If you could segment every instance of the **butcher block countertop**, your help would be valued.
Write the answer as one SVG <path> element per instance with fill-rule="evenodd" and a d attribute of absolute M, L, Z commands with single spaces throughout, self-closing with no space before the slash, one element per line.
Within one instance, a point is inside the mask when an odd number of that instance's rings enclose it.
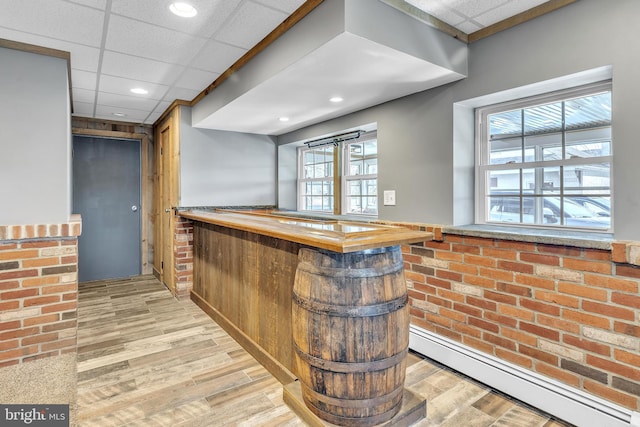
<path fill-rule="evenodd" d="M 433 233 L 403 227 L 352 221 L 302 218 L 266 211 L 244 211 L 219 209 L 214 211 L 196 210 L 179 211 L 179 215 L 192 220 L 249 232 L 290 241 L 309 246 L 341 253 L 346 253 L 431 240 Z"/>

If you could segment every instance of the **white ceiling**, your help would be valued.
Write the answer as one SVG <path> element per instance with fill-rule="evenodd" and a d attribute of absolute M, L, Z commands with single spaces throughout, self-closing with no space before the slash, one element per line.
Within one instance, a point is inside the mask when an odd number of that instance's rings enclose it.
<path fill-rule="evenodd" d="M 0 16 L 0 38 L 71 52 L 74 115 L 138 123 L 152 124 L 175 99 L 192 100 L 232 64 L 303 4 L 305 0 L 186 0 L 198 9 L 198 15 L 191 19 L 179 18 L 170 13 L 168 7 L 173 0 L 3 0 Z M 475 31 L 544 2 L 539 0 L 407 0 L 412 4 L 467 33 Z M 145 96 L 130 93 L 131 87 L 142 87 L 150 91 Z M 302 88 L 305 81 L 298 81 Z M 113 113 L 126 114 L 119 117 Z"/>
<path fill-rule="evenodd" d="M 540 5 L 547 2 L 547 0 L 405 0 L 405 2 L 410 4 L 439 19 L 455 27 L 465 33 L 469 34 Z"/>

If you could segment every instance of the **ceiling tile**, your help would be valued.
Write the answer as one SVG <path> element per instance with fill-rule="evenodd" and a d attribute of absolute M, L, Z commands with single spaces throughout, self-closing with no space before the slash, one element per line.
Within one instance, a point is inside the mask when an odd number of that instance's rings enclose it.
<path fill-rule="evenodd" d="M 97 100 L 97 104 L 105 106 L 119 107 L 138 110 L 151 111 L 155 108 L 159 101 L 157 100 L 147 98 L 132 96 L 111 93 L 99 92 Z"/>
<path fill-rule="evenodd" d="M 144 99 L 150 99 L 159 100 L 163 98 L 168 88 L 168 86 L 151 83 L 150 82 L 138 81 L 105 75 L 100 76 L 99 91 L 128 96 L 138 97 Z M 142 87 L 150 92 L 146 95 L 136 95 L 131 93 L 130 89 L 134 87 Z"/>
<path fill-rule="evenodd" d="M 96 105 L 96 113 L 95 117 L 110 120 L 118 120 L 125 121 L 142 122 L 147 117 L 149 113 L 145 111 L 140 110 L 130 109 L 100 105 Z M 123 113 L 127 115 L 124 117 L 117 117 L 112 113 Z"/>
<path fill-rule="evenodd" d="M 95 90 L 90 90 L 73 87 L 72 94 L 74 104 L 77 102 L 82 103 L 93 104 L 95 100 Z"/>
<path fill-rule="evenodd" d="M 0 13 L 0 26 L 33 34 L 61 40 L 72 41 L 82 40 L 83 44 L 91 46 L 100 46 L 102 35 L 102 30 L 104 18 L 104 12 L 94 9 L 60 0 L 31 0 L 27 1 L 2 1 L 2 13 Z"/>
<path fill-rule="evenodd" d="M 188 63 L 199 51 L 205 45 L 206 39 L 189 35 L 176 31 L 118 16 L 111 16 L 106 44 L 108 50 L 124 53 L 145 58 L 149 58 L 168 63 L 181 64 Z"/>
<path fill-rule="evenodd" d="M 95 8 L 103 10 L 105 10 L 106 6 L 106 0 L 68 0 L 72 3 L 75 3 Z"/>
<path fill-rule="evenodd" d="M 464 21 L 464 17 L 448 8 L 438 0 L 406 0 L 406 2 L 423 11 L 449 24 L 454 26 Z"/>
<path fill-rule="evenodd" d="M 175 83 L 175 86 L 188 89 L 194 90 L 201 91 L 214 81 L 220 74 L 216 73 L 208 72 L 197 69 L 192 68 L 188 68 L 180 77 Z"/>
<path fill-rule="evenodd" d="M 470 34 L 475 32 L 481 29 L 482 27 L 470 21 L 464 21 L 464 22 L 457 24 L 456 27 L 460 30 L 467 34 Z"/>
<path fill-rule="evenodd" d="M 208 38 L 220 28 L 241 2 L 241 0 L 192 0 L 188 2 L 197 9 L 198 13 L 194 18 L 180 18 L 169 11 L 169 6 L 174 0 L 113 0 L 111 10 L 115 14 L 175 30 L 181 32 Z"/>
<path fill-rule="evenodd" d="M 90 90 L 95 90 L 97 78 L 97 74 L 89 72 L 78 70 L 72 70 L 72 86 L 75 90 L 76 88 Z"/>
<path fill-rule="evenodd" d="M 169 85 L 173 83 L 184 70 L 184 67 L 176 65 L 119 53 L 109 51 L 105 51 L 103 56 L 102 73 L 113 76 L 133 79 L 136 80 Z"/>
<path fill-rule="evenodd" d="M 148 124 L 152 124 L 159 119 L 162 114 L 162 112 L 154 112 L 150 114 L 143 123 Z"/>
<path fill-rule="evenodd" d="M 288 14 L 291 14 L 303 4 L 306 2 L 303 0 L 255 0 L 260 3 L 280 10 Z"/>
<path fill-rule="evenodd" d="M 479 23 L 485 26 L 491 25 L 495 23 L 525 11 L 546 2 L 546 0 L 512 0 L 503 5 L 479 16 L 475 17 L 475 20 Z"/>
<path fill-rule="evenodd" d="M 232 46 L 212 40 L 205 45 L 205 46 L 197 57 L 193 59 L 190 65 L 192 67 L 207 71 L 221 74 L 233 64 L 239 58 L 247 52 L 247 50 Z"/>
<path fill-rule="evenodd" d="M 100 51 L 98 48 L 91 47 L 80 44 L 65 41 L 13 30 L 0 27 L 0 38 L 11 40 L 64 51 L 71 53 L 71 64 L 73 68 L 83 70 L 96 72 L 98 67 Z"/>
<path fill-rule="evenodd" d="M 93 103 L 88 103 L 78 102 L 74 100 L 73 107 L 73 116 L 92 117 L 93 115 L 93 109 L 94 111 Z"/>
<path fill-rule="evenodd" d="M 164 101 L 168 101 L 172 102 L 177 99 L 183 100 L 190 101 L 196 97 L 201 91 L 199 90 L 195 90 L 183 88 L 174 87 L 169 90 L 163 99 Z"/>
<path fill-rule="evenodd" d="M 288 15 L 257 3 L 249 2 L 243 4 L 236 14 L 227 22 L 220 32 L 216 35 L 216 39 L 242 48 L 249 49 L 253 47 L 283 21 Z"/>
<path fill-rule="evenodd" d="M 471 18 L 491 10 L 504 4 L 510 0 L 485 0 L 481 1 L 473 0 L 441 0 L 442 3 L 451 10 L 455 10 L 463 15 Z"/>

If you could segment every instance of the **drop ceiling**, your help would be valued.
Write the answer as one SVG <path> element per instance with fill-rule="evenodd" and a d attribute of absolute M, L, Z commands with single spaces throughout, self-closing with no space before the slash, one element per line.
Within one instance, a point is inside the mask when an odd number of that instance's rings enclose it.
<path fill-rule="evenodd" d="M 4 2 L 0 20 L 0 38 L 71 52 L 73 107 L 75 116 L 153 124 L 175 99 L 192 100 L 230 66 L 304 3 L 304 0 L 186 0 L 198 8 L 198 15 L 191 19 L 179 18 L 169 13 L 170 0 L 24 0 Z M 410 4 L 463 31 L 470 33 L 545 2 L 539 0 L 410 0 Z M 132 87 L 143 87 L 149 91 L 145 96 L 130 93 Z"/>

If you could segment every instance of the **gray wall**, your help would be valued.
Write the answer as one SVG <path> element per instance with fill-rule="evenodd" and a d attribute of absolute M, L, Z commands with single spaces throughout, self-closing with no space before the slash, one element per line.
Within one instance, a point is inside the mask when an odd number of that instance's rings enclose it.
<path fill-rule="evenodd" d="M 392 189 L 397 191 L 397 206 L 380 206 L 380 219 L 461 225 L 473 222 L 473 163 L 474 149 L 472 117 L 474 107 L 508 99 L 531 95 L 567 86 L 570 75 L 575 75 L 573 81 L 583 83 L 613 75 L 614 198 L 615 238 L 640 240 L 640 230 L 636 219 L 640 210 L 640 192 L 637 188 L 640 178 L 640 145 L 636 141 L 638 70 L 640 66 L 637 43 L 640 38 L 640 28 L 634 20 L 640 15 L 640 2 L 636 0 L 618 0 L 611 2 L 596 0 L 582 0 L 551 13 L 469 45 L 469 77 L 464 80 L 393 101 L 278 137 L 278 144 L 285 144 L 366 123 L 377 122 L 379 147 L 379 192 Z M 284 181 L 279 187 L 279 201 L 287 202 L 295 198 L 295 187 Z M 288 165 L 279 164 L 279 170 L 287 169 Z M 289 156 L 279 156 L 281 161 Z"/>
<path fill-rule="evenodd" d="M 191 107 L 181 107 L 180 141 L 181 161 L 180 192 L 181 196 L 180 205 L 185 207 L 196 206 L 276 205 L 276 148 L 274 138 L 268 136 L 193 128 L 191 124 Z"/>
<path fill-rule="evenodd" d="M 67 62 L 62 59 L 4 48 L 0 48 L 0 117 L 2 121 L 0 128 L 0 225 L 63 223 L 68 221 L 71 208 L 71 148 L 70 107 L 67 68 Z"/>

